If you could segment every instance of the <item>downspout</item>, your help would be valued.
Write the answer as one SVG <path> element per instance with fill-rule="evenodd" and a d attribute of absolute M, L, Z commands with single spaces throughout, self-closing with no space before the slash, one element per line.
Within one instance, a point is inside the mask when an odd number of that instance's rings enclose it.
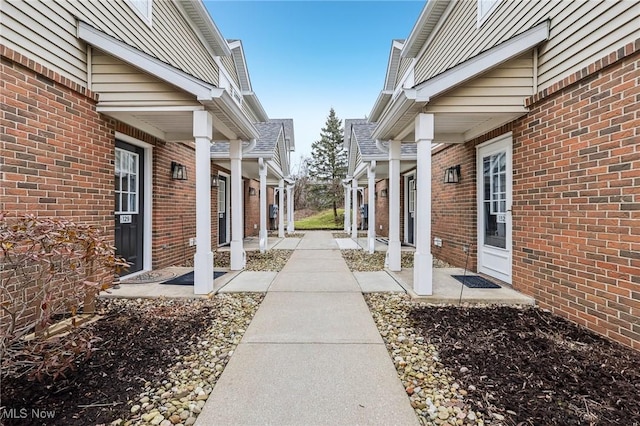
<path fill-rule="evenodd" d="M 257 143 L 257 140 L 254 138 L 249 141 L 249 144 L 242 149 L 242 154 L 247 154 L 251 152 L 255 147 Z"/>

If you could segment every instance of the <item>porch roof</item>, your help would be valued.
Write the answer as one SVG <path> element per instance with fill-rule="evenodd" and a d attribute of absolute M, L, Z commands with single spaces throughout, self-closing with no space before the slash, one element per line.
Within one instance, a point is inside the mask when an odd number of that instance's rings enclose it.
<path fill-rule="evenodd" d="M 461 91 L 480 78 L 531 51 L 549 37 L 549 23 L 546 21 L 432 78 L 407 89 L 398 86 L 393 94 L 385 96 L 386 105 L 379 116 L 373 117 L 378 122 L 372 133 L 373 139 L 415 142 L 414 119 L 420 112 L 432 112 L 435 116 L 435 142 L 462 143 L 507 123 L 527 113 L 523 100 L 533 91 L 533 67 L 531 67 L 531 84 L 522 86 L 508 92 L 496 94 L 487 93 L 479 97 Z M 416 45 L 409 40 L 405 46 Z M 446 98 L 453 93 L 455 97 Z"/>

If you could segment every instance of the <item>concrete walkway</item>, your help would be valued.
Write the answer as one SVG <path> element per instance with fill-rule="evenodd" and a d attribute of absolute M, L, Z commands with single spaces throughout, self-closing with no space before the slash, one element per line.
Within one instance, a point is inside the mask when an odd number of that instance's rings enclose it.
<path fill-rule="evenodd" d="M 197 419 L 196 425 L 343 425 L 372 424 L 417 425 L 418 421 L 364 300 L 358 281 L 349 270 L 330 232 L 309 232 L 301 239 L 287 264 L 269 286 L 264 300 Z"/>

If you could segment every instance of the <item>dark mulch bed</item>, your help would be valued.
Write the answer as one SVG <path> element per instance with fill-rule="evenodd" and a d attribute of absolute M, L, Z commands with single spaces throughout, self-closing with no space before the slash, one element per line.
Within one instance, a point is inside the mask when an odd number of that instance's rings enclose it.
<path fill-rule="evenodd" d="M 438 348 L 441 360 L 461 382 L 464 389 L 472 385 L 468 398 L 475 410 L 484 413 L 486 419 L 493 419 L 492 412 L 505 417 L 501 424 L 513 425 L 640 425 L 640 353 L 612 342 L 559 317 L 535 308 L 522 309 L 509 307 L 477 308 L 437 307 L 420 307 L 412 311 L 412 319 L 418 332 Z"/>
<path fill-rule="evenodd" d="M 187 352 L 190 345 L 194 343 L 215 316 L 216 310 L 213 301 L 198 302 L 164 301 L 162 306 L 149 303 L 123 306 L 110 311 L 106 316 L 93 324 L 95 335 L 103 339 L 98 345 L 99 349 L 87 362 L 79 362 L 75 371 L 67 372 L 65 379 L 47 380 L 43 382 L 6 379 L 2 381 L 2 406 L 14 409 L 17 414 L 11 417 L 20 417 L 20 409 L 24 409 L 25 419 L 0 419 L 0 424 L 13 425 L 86 425 L 108 423 L 118 418 L 126 418 L 130 409 L 126 402 L 135 399 L 147 383 L 163 379 L 167 371 L 176 361 L 176 355 Z M 54 420 L 39 420 L 32 414 L 32 410 L 55 412 Z"/>

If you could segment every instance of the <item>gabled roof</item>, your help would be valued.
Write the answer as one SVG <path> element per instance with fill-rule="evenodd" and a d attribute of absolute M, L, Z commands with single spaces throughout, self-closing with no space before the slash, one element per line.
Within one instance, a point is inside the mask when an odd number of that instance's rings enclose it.
<path fill-rule="evenodd" d="M 270 158 L 276 154 L 276 150 L 280 141 L 284 142 L 288 137 L 293 144 L 293 119 L 272 119 L 267 122 L 253 123 L 258 131 L 259 135 L 252 150 L 246 153 L 246 158 L 255 158 L 259 157 Z M 216 158 L 229 153 L 229 143 L 225 141 L 215 142 L 211 147 L 211 155 Z M 243 144 L 245 148 L 249 146 L 248 141 Z"/>
<path fill-rule="evenodd" d="M 357 119 L 345 119 L 345 148 L 348 149 L 350 144 L 355 142 L 363 161 L 369 161 L 373 159 L 380 160 L 388 159 L 387 151 L 379 149 L 379 145 L 385 148 L 388 147 L 388 142 L 384 142 L 378 144 L 372 136 L 373 131 L 376 127 L 378 123 L 370 123 L 365 120 Z M 415 159 L 417 148 L 417 144 L 402 144 L 401 149 L 401 156 Z"/>

